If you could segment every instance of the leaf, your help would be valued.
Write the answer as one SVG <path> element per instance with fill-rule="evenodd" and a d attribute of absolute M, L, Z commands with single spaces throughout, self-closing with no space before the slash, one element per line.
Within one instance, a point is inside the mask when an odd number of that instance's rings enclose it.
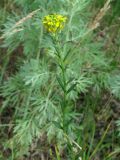
<path fill-rule="evenodd" d="M 62 128 L 61 124 L 56 121 L 53 121 L 53 123 L 57 128 L 62 129 Z"/>
<path fill-rule="evenodd" d="M 56 76 L 57 80 L 63 91 L 65 91 L 64 85 L 63 84 L 59 76 Z"/>
<path fill-rule="evenodd" d="M 77 83 L 73 84 L 72 85 L 69 89 L 68 88 L 67 95 L 70 91 L 74 90 L 75 86 L 76 88 Z"/>

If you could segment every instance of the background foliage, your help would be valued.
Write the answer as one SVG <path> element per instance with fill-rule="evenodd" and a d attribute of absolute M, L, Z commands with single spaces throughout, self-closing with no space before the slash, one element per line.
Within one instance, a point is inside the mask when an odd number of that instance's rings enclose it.
<path fill-rule="evenodd" d="M 45 160 L 50 159 L 55 160 L 78 160 L 82 157 L 82 160 L 120 160 L 120 121 L 119 117 L 120 113 L 119 109 L 120 87 L 119 59 L 120 57 L 119 53 L 120 31 L 119 27 L 120 23 L 120 5 L 118 0 L 110 2 L 111 9 L 100 12 L 106 1 L 88 0 L 56 0 L 47 0 L 43 1 L 39 0 L 18 0 L 10 1 L 2 0 L 0 3 L 0 40 L 1 44 L 0 53 L 1 57 L 0 62 L 0 128 L 0 156 L 1 160 L 8 159 L 12 160 L 25 159 L 38 159 Z M 44 16 L 53 13 L 58 13 L 67 16 L 68 20 L 63 31 L 58 34 L 59 42 L 57 47 L 52 36 L 45 31 L 42 21 Z M 61 54 L 67 67 L 65 75 L 68 89 L 68 95 L 67 99 L 68 107 L 62 109 L 63 98 L 61 69 L 58 64 L 60 60 L 56 58 L 56 50 L 58 46 Z M 100 26 L 96 27 L 94 21 L 99 20 Z M 104 18 L 101 14 L 105 12 Z M 91 30 L 90 26 L 94 27 Z"/>

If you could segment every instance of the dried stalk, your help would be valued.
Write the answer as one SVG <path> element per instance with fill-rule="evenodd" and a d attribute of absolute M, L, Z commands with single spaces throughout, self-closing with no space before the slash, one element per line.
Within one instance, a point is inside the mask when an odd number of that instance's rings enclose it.
<path fill-rule="evenodd" d="M 98 26 L 99 28 L 100 22 L 100 21 L 104 16 L 110 7 L 110 4 L 111 0 L 107 0 L 103 7 L 104 8 L 101 8 L 99 12 L 92 23 L 91 23 L 89 27 L 91 31 L 92 30 L 93 30 L 97 28 Z"/>
<path fill-rule="evenodd" d="M 36 10 L 28 14 L 28 15 L 17 22 L 15 24 L 9 31 L 1 36 L 0 39 L 4 39 L 6 36 L 11 35 L 17 32 L 19 32 L 24 29 L 20 28 L 22 29 L 15 29 L 18 27 L 26 21 L 34 16 L 37 12 L 41 10 L 40 8 Z"/>

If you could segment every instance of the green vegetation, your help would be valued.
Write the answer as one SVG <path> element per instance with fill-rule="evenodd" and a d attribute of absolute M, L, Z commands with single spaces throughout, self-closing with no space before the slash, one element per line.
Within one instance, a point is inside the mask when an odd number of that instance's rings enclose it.
<path fill-rule="evenodd" d="M 102 1 L 94 0 L 28 0 L 2 0 L 0 3 L 0 53 L 0 120 L 0 160 L 91 160 L 120 160 L 120 98 L 120 36 L 120 7 L 119 0 L 100 0 Z"/>

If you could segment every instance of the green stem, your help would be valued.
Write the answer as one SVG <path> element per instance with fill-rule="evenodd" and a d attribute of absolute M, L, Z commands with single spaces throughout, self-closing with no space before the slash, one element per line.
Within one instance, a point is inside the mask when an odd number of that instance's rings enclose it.
<path fill-rule="evenodd" d="M 41 45 L 42 40 L 43 36 L 43 26 L 41 24 L 41 28 L 39 38 L 39 43 L 37 55 L 37 61 L 40 57 Z"/>
<path fill-rule="evenodd" d="M 62 118 L 63 122 L 63 127 L 65 130 L 65 124 L 64 126 L 65 123 L 64 122 L 65 110 L 67 106 L 67 95 L 66 88 L 67 90 L 66 76 L 66 69 L 64 63 L 64 62 L 61 56 L 59 56 L 59 63 L 61 64 L 59 64 L 61 71 L 61 75 L 62 79 L 61 77 L 63 86 L 62 90 L 63 92 L 63 102 L 61 107 L 62 109 L 63 114 L 62 112 L 63 116 L 63 120 Z"/>
<path fill-rule="evenodd" d="M 108 132 L 109 129 L 111 125 L 111 122 L 110 122 L 107 127 L 104 133 L 103 134 L 103 135 L 100 140 L 96 147 L 89 158 L 89 160 L 92 160 L 93 157 L 96 153 L 100 147 L 100 146 L 102 143 L 105 137 Z"/>
<path fill-rule="evenodd" d="M 60 86 L 62 88 L 63 94 L 63 101 L 61 102 L 64 102 L 60 104 L 63 104 L 61 106 L 62 110 L 62 114 L 63 128 L 65 131 L 65 119 L 64 121 L 65 114 L 65 110 L 67 106 L 67 87 L 66 72 L 66 67 L 64 59 L 60 53 L 61 51 L 62 50 L 58 47 L 61 45 L 57 43 L 60 43 L 56 40 L 58 40 L 56 36 L 55 40 L 56 46 L 56 50 L 57 54 L 56 52 L 57 60 L 57 62 L 61 70 L 61 77 L 60 78 L 62 83 L 62 87 Z"/>
<path fill-rule="evenodd" d="M 64 88 L 63 93 L 63 106 L 60 107 L 62 107 L 63 115 L 63 127 L 64 131 L 66 131 L 65 118 L 65 114 L 67 106 L 67 88 L 66 75 L 66 69 L 64 65 L 64 64 L 63 62 L 62 76 Z"/>

